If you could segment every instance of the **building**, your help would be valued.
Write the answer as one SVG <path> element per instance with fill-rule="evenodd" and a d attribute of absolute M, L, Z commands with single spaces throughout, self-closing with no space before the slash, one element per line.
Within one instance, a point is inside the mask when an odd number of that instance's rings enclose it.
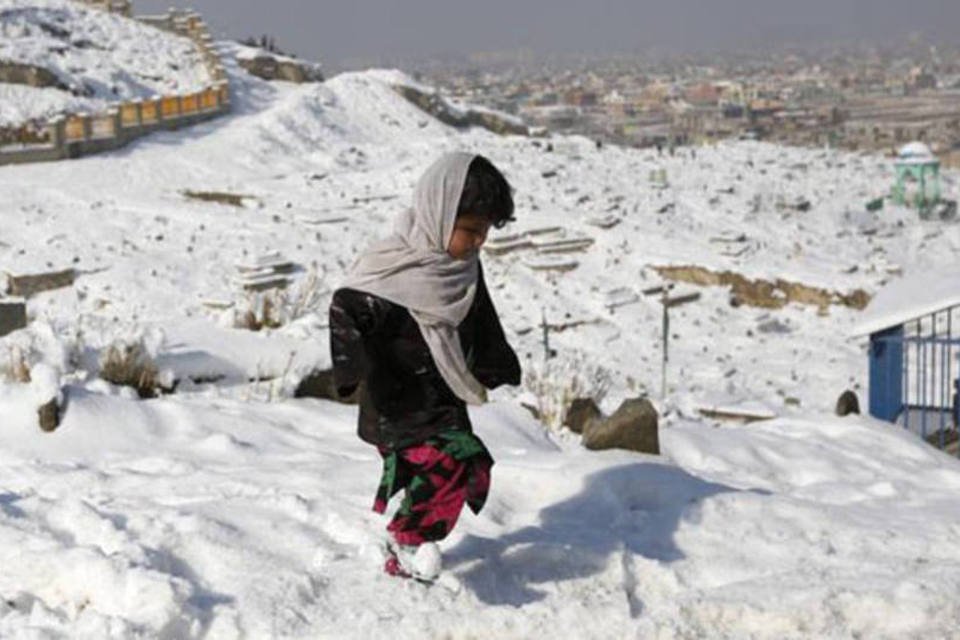
<path fill-rule="evenodd" d="M 935 273 L 923 272 L 894 282 L 883 289 L 866 309 L 864 318 L 854 332 L 854 336 L 869 336 L 869 412 L 873 417 L 898 424 L 942 448 L 957 450 L 960 407 L 960 281 L 953 269 Z"/>
<path fill-rule="evenodd" d="M 938 203 L 941 195 L 940 176 L 940 162 L 927 145 L 921 142 L 912 142 L 902 147 L 897 155 L 896 166 L 897 179 L 892 195 L 895 202 L 902 205 L 912 206 L 922 211 L 927 210 Z"/>

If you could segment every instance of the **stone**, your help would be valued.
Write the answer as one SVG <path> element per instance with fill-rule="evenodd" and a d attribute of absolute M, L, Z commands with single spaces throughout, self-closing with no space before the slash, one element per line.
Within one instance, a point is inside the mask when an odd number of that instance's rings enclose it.
<path fill-rule="evenodd" d="M 343 397 L 338 396 L 335 386 L 332 368 L 325 370 L 315 370 L 301 380 L 294 393 L 294 398 L 315 398 L 331 400 L 347 404 L 358 404 L 361 384 L 349 396 Z"/>
<path fill-rule="evenodd" d="M 840 396 L 837 401 L 835 411 L 836 415 L 841 417 L 853 414 L 860 414 L 859 400 L 856 394 L 851 390 L 845 390 Z"/>
<path fill-rule="evenodd" d="M 26 303 L 21 300 L 0 300 L 0 337 L 4 336 L 12 332 L 27 327 Z"/>
<path fill-rule="evenodd" d="M 602 419 L 603 415 L 593 399 L 588 397 L 574 399 L 567 411 L 565 419 L 565 425 L 572 431 L 578 434 L 582 434 L 586 426 L 593 420 Z"/>
<path fill-rule="evenodd" d="M 613 415 L 606 419 L 592 421 L 587 424 L 583 436 L 583 445 L 591 450 L 622 449 L 650 454 L 659 455 L 658 422 L 658 414 L 650 401 L 644 398 L 635 398 L 624 401 Z"/>
<path fill-rule="evenodd" d="M 52 399 L 47 403 L 38 408 L 39 425 L 42 431 L 47 432 L 52 432 L 59 426 L 61 417 L 61 410 L 56 399 Z"/>

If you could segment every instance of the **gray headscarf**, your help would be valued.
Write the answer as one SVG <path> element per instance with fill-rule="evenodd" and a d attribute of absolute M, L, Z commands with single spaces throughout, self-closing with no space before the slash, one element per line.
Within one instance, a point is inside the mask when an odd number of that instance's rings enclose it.
<path fill-rule="evenodd" d="M 407 308 L 417 322 L 439 372 L 452 391 L 467 403 L 477 405 L 486 402 L 486 389 L 468 370 L 457 329 L 471 308 L 477 287 L 479 261 L 475 254 L 464 260 L 456 260 L 446 252 L 453 232 L 458 206 L 470 164 L 476 156 L 468 153 L 456 152 L 444 155 L 428 168 L 417 184 L 412 207 L 397 217 L 392 234 L 369 247 L 358 259 L 349 272 L 343 286 L 370 293 Z"/>

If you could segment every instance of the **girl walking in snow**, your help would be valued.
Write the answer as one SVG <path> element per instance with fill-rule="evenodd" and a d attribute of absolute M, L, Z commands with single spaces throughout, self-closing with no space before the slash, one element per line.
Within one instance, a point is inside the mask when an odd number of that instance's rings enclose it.
<path fill-rule="evenodd" d="M 403 491 L 402 503 L 387 528 L 390 534 L 385 570 L 392 575 L 432 580 L 441 569 L 437 542 L 449 535 L 465 503 L 477 514 L 486 500 L 493 461 L 482 441 L 473 433 L 466 406 L 485 403 L 487 389 L 520 382 L 520 363 L 505 337 L 485 284 L 478 254 L 491 226 L 499 228 L 512 219 L 514 206 L 509 185 L 501 173 L 484 157 L 466 153 L 445 154 L 426 171 L 415 189 L 413 207 L 398 217 L 392 234 L 368 248 L 350 270 L 343 286 L 334 293 L 330 309 L 331 348 L 337 392 L 342 398 L 360 388 L 359 436 L 378 448 L 383 458 L 383 471 L 373 510 L 383 514 L 391 497 Z"/>

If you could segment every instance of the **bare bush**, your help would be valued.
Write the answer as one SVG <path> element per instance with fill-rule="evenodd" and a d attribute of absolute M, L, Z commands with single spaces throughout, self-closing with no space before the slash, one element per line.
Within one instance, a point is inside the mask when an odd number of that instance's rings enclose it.
<path fill-rule="evenodd" d="M 133 387 L 141 398 L 154 398 L 164 387 L 160 381 L 158 370 L 150 354 L 141 341 L 124 344 L 112 344 L 101 354 L 100 377 L 110 383 L 121 386 Z"/>
<path fill-rule="evenodd" d="M 17 345 L 11 345 L 8 349 L 8 355 L 7 362 L 0 366 L 0 376 L 5 382 L 9 382 L 26 384 L 31 381 L 30 369 L 26 355 L 21 347 Z"/>
<path fill-rule="evenodd" d="M 536 408 L 542 423 L 551 429 L 559 430 L 565 421 L 568 408 L 575 398 L 592 398 L 598 405 L 602 402 L 609 390 L 611 382 L 610 372 L 602 366 L 587 363 L 585 354 L 578 352 L 571 357 L 550 360 L 541 365 L 528 368 L 524 380 L 524 386 L 536 399 Z"/>
<path fill-rule="evenodd" d="M 329 291 L 324 285 L 326 271 L 321 273 L 315 264 L 310 267 L 307 273 L 295 286 L 285 289 L 276 289 L 264 292 L 248 294 L 246 301 L 235 316 L 234 327 L 256 331 L 279 328 L 320 309 Z"/>

